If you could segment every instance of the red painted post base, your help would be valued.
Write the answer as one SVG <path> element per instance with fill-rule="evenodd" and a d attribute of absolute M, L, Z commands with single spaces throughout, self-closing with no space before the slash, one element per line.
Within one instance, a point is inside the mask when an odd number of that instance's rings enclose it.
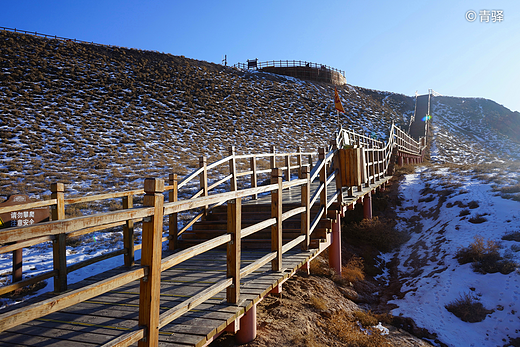
<path fill-rule="evenodd" d="M 306 272 L 307 275 L 310 275 L 310 262 L 306 261 L 308 262 L 306 262 L 301 266 L 300 270 Z"/>
<path fill-rule="evenodd" d="M 341 218 L 339 214 L 338 214 L 335 221 L 332 225 L 332 242 L 329 248 L 329 265 L 335 272 L 339 276 L 343 275 L 342 274 L 341 247 Z"/>
<path fill-rule="evenodd" d="M 257 328 L 256 323 L 257 325 L 256 310 L 256 303 L 251 308 L 240 320 L 240 329 L 235 335 L 235 342 L 238 344 L 244 344 L 252 341 L 256 338 L 257 332 Z"/>
<path fill-rule="evenodd" d="M 279 295 L 277 296 L 281 295 L 282 291 L 282 284 L 280 283 L 274 287 L 273 288 L 270 292 L 272 294 Z"/>
<path fill-rule="evenodd" d="M 372 219 L 372 210 L 371 193 L 369 192 L 364 196 L 363 201 L 364 218 L 367 219 Z"/>

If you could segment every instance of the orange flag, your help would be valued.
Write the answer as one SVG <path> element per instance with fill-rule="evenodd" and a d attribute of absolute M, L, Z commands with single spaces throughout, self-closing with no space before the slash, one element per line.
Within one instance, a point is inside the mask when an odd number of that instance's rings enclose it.
<path fill-rule="evenodd" d="M 335 96 L 334 100 L 335 104 L 335 107 L 338 112 L 345 113 L 344 109 L 341 103 L 338 92 L 336 86 L 335 89 Z"/>

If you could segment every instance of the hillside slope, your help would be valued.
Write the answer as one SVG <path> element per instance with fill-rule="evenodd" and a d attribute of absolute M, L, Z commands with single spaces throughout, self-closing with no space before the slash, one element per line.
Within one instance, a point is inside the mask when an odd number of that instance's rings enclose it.
<path fill-rule="evenodd" d="M 435 97 L 432 102 L 433 128 L 435 139 L 435 146 L 432 154 L 435 158 L 435 162 L 442 163 L 469 164 L 496 162 L 511 160 L 518 160 L 520 154 L 518 150 L 520 139 L 520 113 L 514 112 L 490 100 L 477 98 Z"/>
<path fill-rule="evenodd" d="M 297 146 L 310 150 L 328 144 L 337 127 L 332 87 L 269 74 L 245 71 L 155 52 L 82 44 L 5 32 L 0 32 L 2 83 L 0 89 L 1 120 L 0 133 L 2 140 L 0 160 L 1 195 L 24 191 L 37 194 L 47 190 L 51 182 L 66 182 L 68 192 L 134 188 L 140 185 L 143 177 L 164 177 L 171 172 L 186 173 L 186 167 L 198 163 L 198 157 L 204 155 L 213 160 L 226 154 L 229 146 L 234 145 L 240 153 L 260 152 L 275 144 L 280 151 L 295 150 Z M 392 120 L 402 126 L 413 111 L 413 99 L 402 95 L 368 90 L 347 85 L 340 90 L 347 113 L 342 119 L 343 126 L 359 129 L 375 129 L 380 137 L 385 136 Z"/>

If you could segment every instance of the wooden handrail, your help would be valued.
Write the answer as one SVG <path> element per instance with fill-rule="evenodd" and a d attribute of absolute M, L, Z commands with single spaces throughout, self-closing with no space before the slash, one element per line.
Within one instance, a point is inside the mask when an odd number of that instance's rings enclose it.
<path fill-rule="evenodd" d="M 21 204 L 14 205 L 10 206 L 0 207 L 0 214 L 7 213 L 15 211 L 20 211 L 37 208 L 49 206 L 56 205 L 57 201 L 56 199 L 50 199 L 52 200 L 39 201 Z"/>
<path fill-rule="evenodd" d="M 144 189 L 138 189 L 136 190 L 110 193 L 94 195 L 87 196 L 81 197 L 64 199 L 65 204 L 72 204 L 88 202 L 99 200 L 103 200 L 122 197 L 132 195 L 140 195 L 144 194 Z"/>
<path fill-rule="evenodd" d="M 131 219 L 137 219 L 147 217 L 153 215 L 153 208 L 140 208 L 126 210 L 116 211 L 96 214 L 89 216 L 84 216 L 35 224 L 29 226 L 8 228 L 0 230 L 0 244 L 27 240 L 33 238 L 64 233 L 68 233 L 90 227 L 93 227 L 105 224 L 109 224 L 124 221 Z"/>
<path fill-rule="evenodd" d="M 46 315 L 89 299 L 146 276 L 147 272 L 146 268 L 143 267 L 114 276 L 107 279 L 67 293 L 15 310 L 0 314 L 0 331 L 4 331 L 18 325 Z"/>

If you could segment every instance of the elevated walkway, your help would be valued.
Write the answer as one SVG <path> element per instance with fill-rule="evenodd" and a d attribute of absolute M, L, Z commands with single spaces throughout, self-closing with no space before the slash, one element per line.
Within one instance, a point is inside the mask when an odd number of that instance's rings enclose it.
<path fill-rule="evenodd" d="M 201 157 L 200 167 L 179 181 L 176 174 L 170 174 L 167 186 L 163 179 L 146 179 L 142 190 L 65 199 L 63 184 L 53 184 L 51 200 L 0 208 L 0 213 L 22 210 L 34 207 L 52 206 L 52 221 L 27 226 L 6 228 L 0 231 L 0 251 L 5 252 L 52 240 L 53 246 L 54 268 L 37 279 L 53 277 L 55 292 L 0 311 L 0 345 L 31 346 L 172 346 L 205 346 L 223 331 L 235 332 L 238 343 L 251 341 L 256 335 L 256 304 L 270 292 L 281 292 L 281 284 L 301 268 L 308 269 L 310 261 L 327 248 L 330 266 L 341 275 L 341 216 L 356 203 L 363 204 L 364 218 L 372 218 L 372 193 L 377 189 L 383 189 L 390 178 L 394 162 L 405 155 L 420 160 L 423 147 L 397 127 L 391 127 L 388 144 L 342 129 L 328 148 L 319 148 L 317 153 L 277 153 L 273 147 L 269 153 L 237 155 L 232 147 L 228 156 L 210 165 Z M 67 266 L 65 242 L 69 238 L 123 225 L 124 249 L 82 263 Z M 121 254 L 125 254 L 125 265 L 73 285 L 67 285 L 67 274 L 81 267 Z M 73 218 L 65 218 L 65 205 L 114 198 L 123 198 L 123 209 Z M 134 224 L 142 220 L 142 244 L 134 244 Z M 4 293 L 35 281 L 29 279 L 0 288 Z M 143 194 L 143 205 L 133 207 L 132 196 Z M 193 219 L 179 223 L 179 213 L 190 212 Z M 188 187 L 193 196 L 179 200 L 179 193 Z M 135 263 L 133 252 L 141 248 L 141 260 Z M 209 178 L 212 170 L 216 171 L 215 179 Z M 229 174 L 223 174 L 223 167 L 229 168 Z M 260 176 L 267 183 L 258 185 Z M 247 182 L 238 180 L 249 176 Z"/>

